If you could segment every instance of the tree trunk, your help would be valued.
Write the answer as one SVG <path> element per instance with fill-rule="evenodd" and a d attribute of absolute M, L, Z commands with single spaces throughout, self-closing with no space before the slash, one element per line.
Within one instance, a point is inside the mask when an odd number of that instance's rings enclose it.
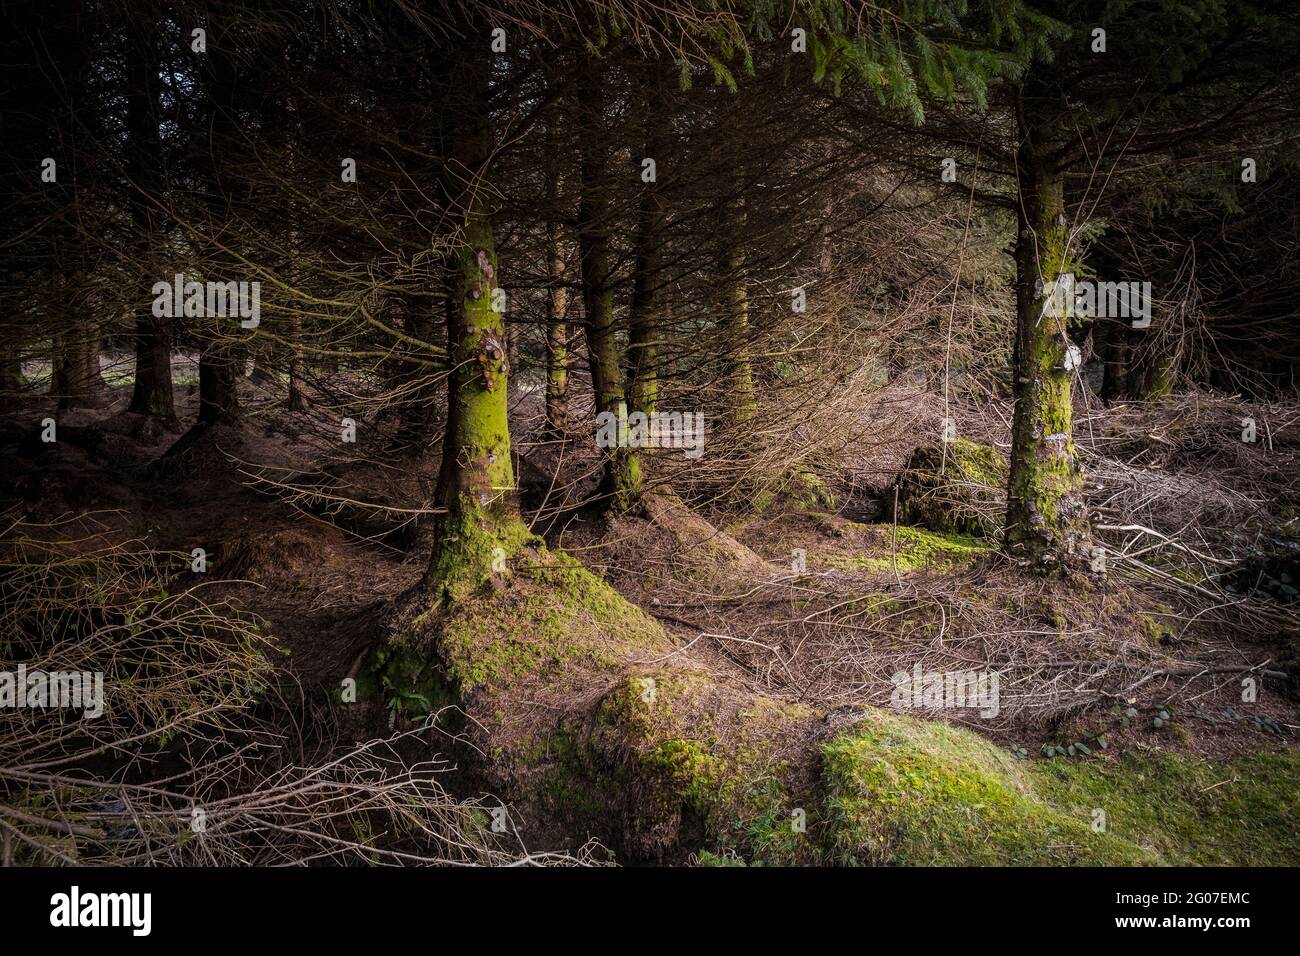
<path fill-rule="evenodd" d="M 86 93 L 94 56 L 91 40 L 93 18 L 84 3 L 73 2 L 57 17 L 50 32 L 43 38 L 52 61 L 48 64 L 58 106 L 55 124 L 58 140 L 56 155 L 63 164 L 57 182 L 48 192 L 60 207 L 49 229 L 53 242 L 57 295 L 54 305 L 59 317 L 59 331 L 55 333 L 51 388 L 60 411 L 85 407 L 101 408 L 109 403 L 108 389 L 102 377 L 99 362 L 101 331 L 88 299 L 84 264 L 92 259 L 84 224 L 91 220 L 92 208 L 81 204 L 92 192 L 92 170 L 85 162 L 82 144 L 82 114 L 93 108 L 93 102 Z"/>
<path fill-rule="evenodd" d="M 73 330 L 60 336 L 57 344 L 52 384 L 52 391 L 58 398 L 59 411 L 77 408 L 103 408 L 110 402 L 108 391 L 100 370 L 100 331 L 98 325 L 86 317 Z"/>
<path fill-rule="evenodd" d="M 546 390 L 545 399 L 546 433 L 552 437 L 561 437 L 568 432 L 568 359 L 567 344 L 569 328 L 566 319 L 568 303 L 567 275 L 560 235 L 560 223 L 552 221 L 547 225 L 548 269 L 548 285 L 546 337 Z"/>
<path fill-rule="evenodd" d="M 1129 343 L 1129 329 L 1114 320 L 1098 320 L 1106 322 L 1107 329 L 1101 398 L 1108 403 L 1122 398 L 1125 393 L 1124 383 L 1128 361 Z"/>
<path fill-rule="evenodd" d="M 224 233 L 228 237 L 238 233 L 232 193 L 234 184 L 228 176 L 224 182 L 219 160 L 238 148 L 235 139 L 237 70 L 224 41 L 234 37 L 232 33 L 222 38 L 209 37 L 204 76 L 209 137 L 207 166 L 204 170 L 203 200 L 206 207 L 208 240 L 203 270 L 205 280 L 229 281 L 235 279 L 236 262 L 219 248 L 216 237 Z M 239 327 L 239 319 L 206 316 L 194 333 L 200 342 L 199 381 L 199 407 L 195 430 L 220 423 L 229 424 L 237 421 L 240 414 L 237 387 L 244 368 L 245 353 L 234 338 Z M 187 448 L 186 435 L 177 446 Z"/>
<path fill-rule="evenodd" d="M 585 113 L 590 119 L 582 134 L 581 193 L 579 208 L 579 231 L 586 338 L 597 413 L 605 412 L 620 418 L 627 412 L 619 357 L 615 337 L 609 239 L 609 210 L 603 177 L 607 169 L 605 140 L 599 123 L 604 114 L 603 78 L 594 64 L 583 71 L 580 98 Z M 606 508 L 616 513 L 628 512 L 639 506 L 641 494 L 641 462 L 636 450 L 614 444 L 604 449 L 604 472 L 600 492 Z"/>
<path fill-rule="evenodd" d="M 288 410 L 297 412 L 306 410 L 308 405 L 303 388 L 305 368 L 304 351 L 302 345 L 303 328 L 301 313 L 296 306 L 291 306 L 289 318 L 289 375 L 287 401 Z M 296 265 L 298 240 L 295 232 L 290 245 L 295 264 L 291 266 L 290 281 L 295 287 L 300 278 L 300 272 Z"/>
<path fill-rule="evenodd" d="M 629 319 L 628 378 L 628 400 L 631 409 L 649 414 L 654 412 L 658 396 L 657 343 L 660 327 L 663 278 L 663 232 L 666 218 L 658 173 L 667 167 L 664 132 L 669 126 L 667 85 L 671 80 L 666 63 L 656 62 L 646 86 L 644 109 L 644 158 L 653 159 L 656 165 L 655 181 L 641 184 L 636 228 L 634 277 Z"/>
<path fill-rule="evenodd" d="M 1140 389 L 1135 396 L 1145 401 L 1152 401 L 1167 397 L 1173 392 L 1177 380 L 1181 356 L 1178 341 L 1154 340 L 1144 358 L 1145 360 L 1141 368 Z"/>
<path fill-rule="evenodd" d="M 453 67 L 451 90 L 457 101 L 451 122 L 451 166 L 445 186 L 448 208 L 460 225 L 459 243 L 446 264 L 448 349 L 450 354 L 447 422 L 435 504 L 445 510 L 436 523 L 434 550 L 425 584 L 451 598 L 457 585 L 474 586 L 491 574 L 498 561 L 517 549 L 527 533 L 517 511 L 507 415 L 508 363 L 503 316 L 492 308 L 492 290 L 499 285 L 493 233 L 485 198 L 487 191 L 484 181 L 492 146 L 487 100 L 490 61 L 476 54 L 464 54 Z"/>
<path fill-rule="evenodd" d="M 430 429 L 433 398 L 428 382 L 429 368 L 422 360 L 429 358 L 427 351 L 408 342 L 401 342 L 398 347 L 392 384 L 403 393 L 398 408 L 399 424 L 395 437 L 396 446 L 407 454 L 417 457 L 422 455 L 430 443 Z M 402 325 L 404 333 L 419 342 L 432 342 L 436 320 L 428 297 L 405 293 L 398 297 L 398 306 L 404 318 Z"/>
<path fill-rule="evenodd" d="M 565 208 L 563 159 L 563 112 L 560 99 L 548 114 L 546 126 L 547 157 L 545 169 L 547 276 L 545 411 L 544 437 L 558 440 L 567 435 L 569 424 L 568 391 L 568 351 L 569 327 L 567 317 L 569 302 L 568 275 L 563 221 Z M 559 61 L 548 63 L 547 78 L 548 87 L 557 89 L 563 81 Z"/>
<path fill-rule="evenodd" d="M 0 346 L 0 395 L 8 399 L 27 390 L 28 384 L 22 370 L 21 354 L 17 346 L 11 345 Z"/>
<path fill-rule="evenodd" d="M 157 61 L 153 29 L 146 29 L 127 60 L 127 97 L 128 165 L 131 181 L 128 185 L 128 202 L 136 235 L 136 258 L 131 271 L 139 278 L 139 287 L 147 289 L 153 284 L 147 280 L 158 239 L 156 202 L 161 187 L 161 143 L 158 120 Z M 135 323 L 135 378 L 129 412 L 156 417 L 169 426 L 176 425 L 171 364 L 171 331 L 168 319 L 153 316 L 151 296 L 137 301 Z"/>
<path fill-rule="evenodd" d="M 228 349 L 219 343 L 215 346 L 207 346 L 200 356 L 199 369 L 199 404 L 197 425 L 204 426 L 237 421 L 239 414 L 237 383 L 243 363 L 230 355 Z"/>
<path fill-rule="evenodd" d="M 1050 129 L 1027 120 L 1021 116 L 1019 161 L 1019 228 L 1016 246 L 1017 280 L 1017 320 L 1013 370 L 1015 400 L 1005 543 L 1010 553 L 1040 570 L 1075 566 L 1085 560 L 1089 529 L 1082 492 L 1083 476 L 1072 438 L 1072 371 L 1065 370 L 1069 308 L 1055 308 L 1052 296 L 1057 278 L 1066 270 L 1069 252 L 1061 176 L 1042 159 L 1050 144 Z"/>
<path fill-rule="evenodd" d="M 724 236 L 730 240 L 724 263 L 724 284 L 726 299 L 726 336 L 731 357 L 730 385 L 732 396 L 732 413 L 734 422 L 744 422 L 753 417 L 756 407 L 751 361 L 749 355 L 749 310 L 746 255 L 742 238 L 745 232 L 747 216 L 742 200 L 737 199 L 728 203 L 724 211 Z"/>

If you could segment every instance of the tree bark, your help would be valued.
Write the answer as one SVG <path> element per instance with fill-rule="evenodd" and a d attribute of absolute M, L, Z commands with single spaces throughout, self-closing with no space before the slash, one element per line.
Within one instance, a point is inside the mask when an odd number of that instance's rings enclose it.
<path fill-rule="evenodd" d="M 1125 391 L 1124 385 L 1129 351 L 1129 329 L 1112 320 L 1098 320 L 1105 321 L 1107 331 L 1104 357 L 1103 378 L 1101 396 L 1107 403 L 1123 398 Z"/>
<path fill-rule="evenodd" d="M 655 181 L 641 184 L 635 239 L 635 257 L 633 287 L 629 316 L 628 379 L 627 393 L 630 409 L 653 414 L 658 398 L 657 339 L 660 333 L 663 292 L 663 233 L 666 221 L 662 190 L 657 177 L 667 166 L 664 131 L 669 128 L 667 84 L 671 81 L 667 64 L 655 61 L 645 87 L 643 157 L 653 159 L 656 165 Z"/>
<path fill-rule="evenodd" d="M 580 99 L 585 115 L 590 118 L 582 132 L 581 181 L 578 234 L 581 257 L 585 330 L 597 414 L 604 411 L 618 417 L 627 410 L 618 351 L 615 339 L 608 203 L 603 179 L 607 169 L 607 148 L 599 122 L 604 113 L 603 78 L 596 63 L 582 71 Z M 619 514 L 639 507 L 643 483 L 640 458 L 635 449 L 616 445 L 604 449 L 604 470 L 600 491 L 605 508 Z"/>
<path fill-rule="evenodd" d="M 1072 439 L 1072 371 L 1064 369 L 1067 348 L 1069 308 L 1056 308 L 1052 296 L 1058 276 L 1069 269 L 1068 237 L 1060 173 L 1045 158 L 1053 138 L 1050 125 L 1033 117 L 1037 102 L 1024 98 L 1021 107 L 1018 163 L 1020 208 L 1016 249 L 1017 279 L 1017 316 L 1013 366 L 1015 399 L 1005 542 L 1011 554 L 1042 570 L 1071 567 L 1085 562 L 1089 528 L 1084 500 L 1082 471 Z"/>
<path fill-rule="evenodd" d="M 51 391 L 58 397 L 58 407 L 60 411 L 78 408 L 104 408 L 110 401 L 100 367 L 100 331 L 97 323 L 83 315 L 79 323 L 70 331 L 58 337 Z"/>
<path fill-rule="evenodd" d="M 726 333 L 731 359 L 730 383 L 733 421 L 746 422 L 754 416 L 756 405 L 752 368 L 749 350 L 750 326 L 747 261 L 743 239 L 748 215 L 740 198 L 727 203 L 724 212 L 724 235 L 729 240 L 724 263 L 724 286 L 726 298 Z"/>
<path fill-rule="evenodd" d="M 238 148 L 235 142 L 237 68 L 226 44 L 234 42 L 234 33 L 228 31 L 225 37 L 209 37 L 204 78 L 209 138 L 207 148 L 209 159 L 204 174 L 204 203 L 206 207 L 208 238 L 204 265 L 205 279 L 234 280 L 234 263 L 218 246 L 216 237 L 225 234 L 227 241 L 238 232 L 230 178 L 223 181 L 219 160 Z M 237 384 L 242 375 L 245 356 L 233 337 L 239 321 L 210 316 L 202 320 L 204 327 L 195 330 L 200 342 L 199 381 L 199 407 L 195 429 L 236 422 L 240 415 Z M 231 322 L 234 328 L 222 328 L 222 322 Z"/>
<path fill-rule="evenodd" d="M 499 283 L 492 225 L 485 200 L 485 180 L 492 144 L 488 107 L 489 61 L 475 53 L 461 55 L 452 68 L 455 107 L 451 121 L 451 162 L 445 185 L 447 206 L 460 226 L 457 245 L 446 264 L 446 313 L 450 359 L 447 423 L 435 504 L 444 510 L 435 525 L 435 544 L 425 584 L 445 594 L 464 584 L 474 585 L 492 573 L 499 559 L 515 551 L 527 534 L 518 516 L 507 415 L 509 367 L 502 314 L 492 309 L 492 291 Z"/>
<path fill-rule="evenodd" d="M 546 328 L 546 381 L 545 410 L 547 435 L 560 438 L 568 432 L 568 334 L 567 313 L 568 303 L 567 272 L 560 235 L 561 228 L 558 222 L 553 221 L 547 224 L 548 272 L 548 286 Z"/>
<path fill-rule="evenodd" d="M 154 30 L 146 29 L 127 60 L 127 112 L 128 132 L 129 206 L 136 236 L 136 260 L 132 263 L 141 289 L 150 290 L 151 262 L 158 240 L 158 215 L 155 204 L 161 188 L 161 144 L 158 119 L 157 61 Z M 153 316 L 151 296 L 141 296 L 136 305 L 135 328 L 135 380 L 128 411 L 157 418 L 169 426 L 176 425 L 171 364 L 171 337 L 170 320 Z"/>
<path fill-rule="evenodd" d="M 84 161 L 82 116 L 95 106 L 87 93 L 94 55 L 90 38 L 95 29 L 92 12 L 81 2 L 69 2 L 54 18 L 52 28 L 43 39 L 50 58 L 49 69 L 57 112 L 54 123 L 58 138 L 55 157 L 60 164 L 57 182 L 48 191 L 60 208 L 48 231 L 53 238 L 53 264 L 58 290 L 54 307 L 58 311 L 59 329 L 55 334 L 51 388 L 60 411 L 86 407 L 99 408 L 109 404 L 108 388 L 102 377 L 99 362 L 101 331 L 86 299 L 86 262 L 91 259 L 84 223 L 91 211 L 81 204 L 90 193 L 92 171 Z"/>

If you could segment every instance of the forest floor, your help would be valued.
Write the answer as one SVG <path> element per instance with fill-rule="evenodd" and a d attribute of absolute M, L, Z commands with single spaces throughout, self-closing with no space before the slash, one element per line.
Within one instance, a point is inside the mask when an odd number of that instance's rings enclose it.
<path fill-rule="evenodd" d="M 1212 539 L 1170 548 L 1151 510 L 1186 528 L 1185 517 L 1158 501 L 1111 520 L 1124 544 L 1107 574 L 1065 581 L 1024 575 L 985 538 L 893 521 L 889 480 L 875 480 L 873 502 L 840 511 L 780 496 L 759 514 L 720 509 L 705 517 L 662 488 L 645 516 L 604 521 L 586 508 L 553 507 L 557 488 L 582 490 L 592 479 L 594 457 L 577 443 L 532 443 L 520 440 L 525 502 L 548 547 L 528 550 L 498 593 L 443 624 L 439 647 L 463 722 L 464 789 L 498 792 L 533 843 L 564 849 L 597 837 L 620 861 L 977 863 L 1000 862 L 1300 863 L 1300 643 L 1286 502 L 1269 502 L 1247 548 L 1221 551 Z M 38 399 L 0 430 L 7 498 L 30 526 L 77 516 L 83 528 L 128 547 L 177 552 L 179 569 L 202 547 L 218 594 L 261 618 L 285 654 L 276 666 L 307 695 L 336 695 L 344 678 L 363 678 L 425 568 L 417 511 L 431 491 L 437 461 L 401 461 L 379 451 L 383 437 L 362 432 L 356 445 L 340 443 L 337 418 L 318 411 L 284 413 L 244 381 L 245 423 L 186 455 L 163 458 L 177 433 L 141 433 L 120 383 L 110 407 L 61 415 L 59 442 L 44 447 L 33 437 L 49 409 Z M 1156 490 L 1192 507 L 1180 480 L 1207 489 L 1206 451 L 1176 454 L 1177 418 L 1133 407 L 1090 413 L 1084 423 L 1099 484 L 1093 499 L 1114 505 L 1123 469 L 1148 470 Z M 998 671 L 995 707 L 898 706 L 892 675 Z M 358 737 L 422 716 L 409 699 L 383 699 L 350 725 Z M 177 388 L 182 421 L 193 415 L 193 386 Z M 1223 502 L 1197 506 L 1227 514 L 1241 503 L 1226 490 Z M 1194 571 L 1211 563 L 1215 585 Z"/>

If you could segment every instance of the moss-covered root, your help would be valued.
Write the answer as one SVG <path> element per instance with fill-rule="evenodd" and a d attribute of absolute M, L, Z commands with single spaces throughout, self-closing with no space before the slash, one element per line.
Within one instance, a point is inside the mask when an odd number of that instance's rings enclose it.
<path fill-rule="evenodd" d="M 591 767 L 616 767 L 619 793 L 604 801 L 621 822 L 616 838 L 630 860 L 681 860 L 695 850 L 759 863 L 815 863 L 820 855 L 811 834 L 817 814 L 815 797 L 800 783 L 809 776 L 801 771 L 812 752 L 806 745 L 821 714 L 801 704 L 731 691 L 714 682 L 705 671 L 658 669 L 628 677 L 607 694 L 599 706 L 596 727 L 588 739 Z M 609 774 L 592 781 L 596 789 L 609 786 Z"/>
<path fill-rule="evenodd" d="M 679 497 L 666 489 L 647 494 L 642 498 L 645 516 L 657 527 L 672 535 L 678 546 L 678 555 L 688 563 L 706 564 L 714 571 L 752 575 L 774 576 L 776 572 L 763 558 L 727 533 L 720 531 L 694 511 Z"/>

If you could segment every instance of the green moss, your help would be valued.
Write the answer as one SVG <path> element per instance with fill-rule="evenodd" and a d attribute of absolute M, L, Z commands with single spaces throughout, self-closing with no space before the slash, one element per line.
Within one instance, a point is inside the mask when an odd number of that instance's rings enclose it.
<path fill-rule="evenodd" d="M 682 798 L 698 815 L 705 816 L 717 804 L 728 799 L 730 792 L 736 785 L 736 778 L 724 760 L 706 751 L 700 743 L 690 740 L 670 739 L 655 746 L 645 758 L 646 766 L 667 771 Z"/>
<path fill-rule="evenodd" d="M 464 693 L 488 685 L 501 685 L 524 676 L 548 670 L 559 672 L 572 667 L 611 668 L 620 664 L 619 650 L 634 647 L 665 651 L 673 645 L 659 624 L 572 558 L 554 551 L 521 557 L 512 573 L 517 579 L 508 598 L 490 587 L 460 598 L 442 622 L 441 645 L 449 672 Z"/>
<path fill-rule="evenodd" d="M 697 856 L 696 865 L 703 867 L 743 867 L 747 865 L 743 860 L 733 856 L 716 854 L 703 849 Z"/>
<path fill-rule="evenodd" d="M 377 647 L 368 654 L 357 674 L 357 703 L 380 699 L 391 715 L 399 715 L 412 719 L 421 718 L 460 701 L 460 692 L 453 680 L 449 679 L 437 662 L 402 645 L 391 643 Z"/>
<path fill-rule="evenodd" d="M 834 493 L 823 479 L 811 470 L 793 471 L 778 479 L 765 480 L 760 483 L 742 482 L 736 489 L 736 495 L 747 503 L 750 511 L 757 514 L 765 513 L 779 504 L 789 509 L 804 511 L 832 511 L 837 507 Z"/>
<path fill-rule="evenodd" d="M 1101 761 L 1047 761 L 1035 765 L 1042 793 L 1059 805 L 1102 808 L 1109 831 L 1121 839 L 1150 849 L 1165 863 L 1173 865 L 1236 866 L 1296 866 L 1300 858 L 1300 751 L 1289 750 L 1278 753 L 1257 753 L 1220 763 L 1160 752 L 1129 752 L 1116 759 Z"/>
<path fill-rule="evenodd" d="M 589 759 L 577 737 L 566 731 L 560 731 L 545 739 L 543 748 L 539 751 L 523 754 L 522 758 L 526 766 L 543 766 L 541 792 L 543 802 L 549 812 L 559 818 L 588 828 L 598 821 L 610 799 L 616 798 L 614 792 L 623 784 L 617 772 L 606 773 L 596 780 L 592 780 L 588 771 Z"/>
<path fill-rule="evenodd" d="M 1000 530 L 1000 521 L 1008 478 L 1008 465 L 1005 458 L 996 448 L 958 437 L 952 442 L 921 447 L 915 451 L 899 481 L 901 520 L 940 532 L 992 537 Z"/>
<path fill-rule="evenodd" d="M 712 681 L 705 672 L 689 670 L 660 670 L 650 673 L 628 677 L 612 690 L 602 702 L 597 715 L 599 720 L 608 725 L 625 727 L 632 730 L 638 738 L 681 736 L 679 731 L 685 727 L 687 714 L 712 687 Z M 710 722 L 708 718 L 695 728 L 697 733 L 707 731 Z"/>
<path fill-rule="evenodd" d="M 936 532 L 900 524 L 897 528 L 897 569 L 903 573 L 928 568 L 941 569 L 974 559 L 990 552 L 992 548 L 974 537 L 965 534 Z M 811 559 L 818 563 L 851 570 L 890 571 L 896 563 L 890 555 L 845 555 L 834 552 L 817 552 Z M 892 545 L 894 530 L 892 526 L 877 526 L 883 530 Z"/>
<path fill-rule="evenodd" d="M 832 862 L 911 865 L 1295 865 L 1300 857 L 1300 752 L 1253 754 L 1223 764 L 1158 752 L 1130 752 L 1117 758 L 1081 761 L 1017 761 L 995 745 L 966 730 L 939 723 L 881 713 L 822 748 L 831 830 L 828 848 Z M 1093 832 L 1095 810 L 1104 812 L 1105 832 Z"/>
<path fill-rule="evenodd" d="M 1137 619 L 1143 637 L 1153 645 L 1160 645 L 1173 638 L 1174 633 L 1171 627 L 1150 614 L 1140 614 Z"/>
<path fill-rule="evenodd" d="M 1029 211 L 1035 244 L 1031 254 L 1023 244 L 1017 251 L 1020 280 L 1041 279 L 1042 292 L 1017 315 L 1016 412 L 1013 429 L 1007 515 L 1006 543 L 1010 552 L 1038 570 L 1056 570 L 1078 562 L 1088 531 L 1088 518 L 1082 495 L 1083 473 L 1072 438 L 1072 383 L 1075 372 L 1064 368 L 1070 309 L 1047 308 L 1053 301 L 1049 296 L 1062 272 L 1079 273 L 1082 264 L 1069 258 L 1070 244 L 1065 225 L 1062 182 L 1058 176 L 1034 171 L 1042 177 L 1034 191 L 1035 202 Z"/>
<path fill-rule="evenodd" d="M 787 491 L 796 506 L 804 509 L 833 510 L 836 506 L 835 496 L 823 479 L 815 473 L 808 471 L 803 471 L 795 474 L 790 480 Z"/>
<path fill-rule="evenodd" d="M 467 599 L 495 575 L 500 574 L 503 564 L 528 546 L 540 545 L 540 540 L 516 517 L 501 517 L 495 503 L 480 505 L 472 499 L 465 499 L 461 510 L 445 516 L 439 530 L 441 536 L 426 579 L 438 603 L 454 604 Z"/>
<path fill-rule="evenodd" d="M 358 699 L 382 699 L 390 709 L 414 717 L 453 703 L 463 705 L 467 694 L 482 689 L 504 689 L 516 680 L 541 677 L 567 680 L 585 671 L 619 668 L 631 652 L 665 654 L 675 645 L 657 622 L 620 596 L 614 589 L 567 555 L 526 547 L 536 542 L 521 523 L 498 526 L 512 533 L 506 538 L 486 535 L 470 546 L 493 550 L 467 558 L 462 565 L 443 564 L 442 586 L 427 609 L 412 618 L 397 638 L 369 653 L 358 675 Z M 520 549 L 507 563 L 505 546 L 491 543 L 500 540 Z"/>
<path fill-rule="evenodd" d="M 1091 832 L 1088 815 L 1047 805 L 1035 792 L 1031 774 L 1012 757 L 971 732 L 940 723 L 876 713 L 852 733 L 838 738 L 822 748 L 831 832 L 827 847 L 832 862 L 847 864 L 934 865 L 968 865 L 1137 864 L 1151 862 L 1151 856 L 1133 844 L 1109 834 Z"/>
<path fill-rule="evenodd" d="M 704 672 L 663 670 L 629 678 L 607 697 L 600 711 L 601 724 L 637 754 L 639 803 L 643 806 L 684 807 L 700 826 L 710 851 L 740 853 L 756 863 L 814 862 L 817 846 L 807 832 L 792 827 L 792 812 L 798 807 L 813 807 L 814 799 L 796 799 L 789 790 L 790 766 L 776 755 L 792 740 L 802 735 L 797 724 L 815 719 L 820 713 L 801 704 L 757 697 L 725 723 L 725 733 L 716 721 L 724 711 L 711 678 Z"/>
<path fill-rule="evenodd" d="M 961 479 L 991 486 L 1002 486 L 1007 478 L 1008 466 L 1005 457 L 994 447 L 959 437 L 949 444 L 949 452 L 952 457 L 952 464 L 956 473 Z"/>

